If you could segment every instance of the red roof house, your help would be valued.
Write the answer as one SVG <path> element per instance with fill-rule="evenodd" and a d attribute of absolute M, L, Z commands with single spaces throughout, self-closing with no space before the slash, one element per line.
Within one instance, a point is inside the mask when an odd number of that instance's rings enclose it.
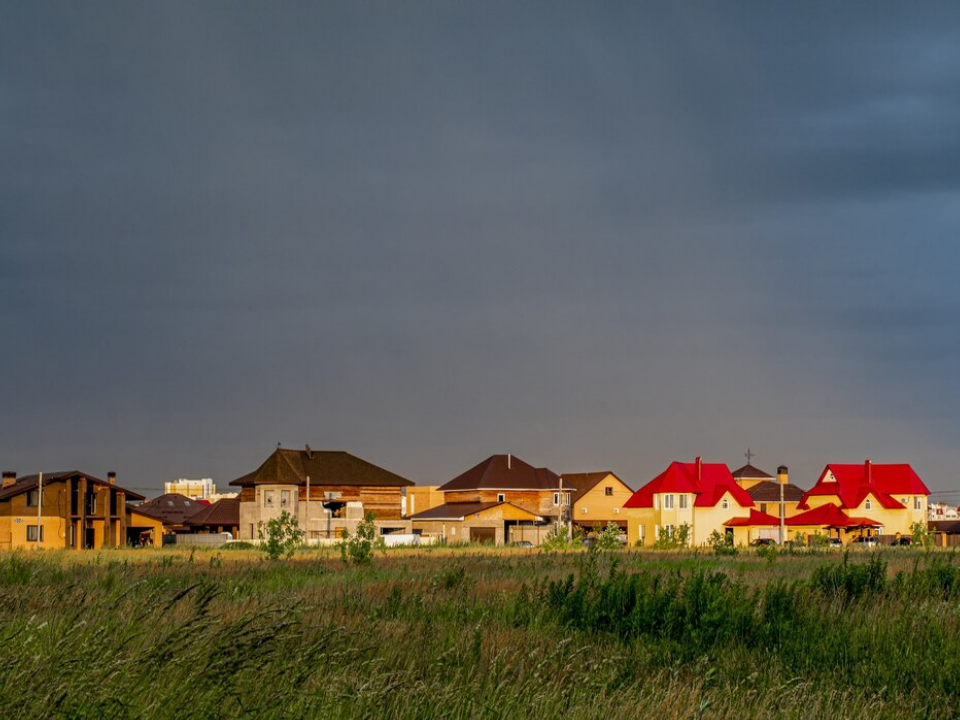
<path fill-rule="evenodd" d="M 828 464 L 814 487 L 806 492 L 798 505 L 798 509 L 809 509 L 809 498 L 821 496 L 835 497 L 839 499 L 841 509 L 854 509 L 860 507 L 867 496 L 872 494 L 884 509 L 905 509 L 905 505 L 896 498 L 908 496 L 929 496 L 929 490 L 909 464 L 874 464 L 868 459 L 864 464 Z"/>
<path fill-rule="evenodd" d="M 726 464 L 705 463 L 698 457 L 694 463 L 672 462 L 666 470 L 635 492 L 631 498 L 624 504 L 624 508 L 654 508 L 653 498 L 654 494 L 673 493 L 686 493 L 697 495 L 693 507 L 714 507 L 728 491 L 741 507 L 752 507 L 754 504 L 749 494 L 736 482 Z"/>

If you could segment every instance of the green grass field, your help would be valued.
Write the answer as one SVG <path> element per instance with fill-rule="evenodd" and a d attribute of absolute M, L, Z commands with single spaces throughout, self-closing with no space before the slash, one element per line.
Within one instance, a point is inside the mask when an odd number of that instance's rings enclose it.
<path fill-rule="evenodd" d="M 687 553 L 493 551 L 465 548 L 379 553 L 370 567 L 345 567 L 334 552 L 303 551 L 289 561 L 269 562 L 253 551 L 105 551 L 98 553 L 9 553 L 0 555 L 0 717 L 131 718 L 717 718 L 960 718 L 960 563 L 952 553 L 893 550 L 843 554 L 716 557 Z"/>

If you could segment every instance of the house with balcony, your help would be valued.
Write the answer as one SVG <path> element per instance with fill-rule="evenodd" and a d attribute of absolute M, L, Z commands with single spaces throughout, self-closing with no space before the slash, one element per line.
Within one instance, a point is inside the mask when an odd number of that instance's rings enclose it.
<path fill-rule="evenodd" d="M 337 541 L 345 532 L 354 535 L 358 524 L 370 513 L 380 534 L 410 533 L 410 522 L 402 517 L 402 490 L 414 484 L 408 479 L 344 451 L 316 451 L 307 446 L 303 449 L 277 449 L 255 470 L 231 482 L 230 486 L 239 487 L 239 517 L 238 540 L 258 540 L 260 524 L 279 517 L 285 512 L 296 518 L 307 542 Z"/>

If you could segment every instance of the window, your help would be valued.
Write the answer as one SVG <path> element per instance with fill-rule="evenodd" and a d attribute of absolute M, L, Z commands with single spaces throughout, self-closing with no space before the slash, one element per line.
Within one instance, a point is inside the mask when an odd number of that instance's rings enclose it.
<path fill-rule="evenodd" d="M 269 508 L 274 508 L 274 491 L 264 491 L 264 507 Z"/>
<path fill-rule="evenodd" d="M 664 509 L 674 509 L 674 497 L 672 494 L 664 495 Z"/>
<path fill-rule="evenodd" d="M 607 497 L 613 496 L 613 488 L 614 487 L 610 486 L 609 487 L 605 487 L 604 490 L 605 496 L 609 496 Z"/>
<path fill-rule="evenodd" d="M 27 507 L 38 507 L 38 490 L 31 490 L 27 492 Z"/>
<path fill-rule="evenodd" d="M 38 525 L 28 525 L 26 529 L 26 540 L 30 542 L 36 542 L 38 533 Z M 43 528 L 41 527 L 39 532 L 40 540 L 43 541 Z"/>
<path fill-rule="evenodd" d="M 503 493 L 498 493 L 497 496 L 497 502 L 501 502 L 499 503 L 505 502 L 505 494 Z"/>
<path fill-rule="evenodd" d="M 767 504 L 763 503 L 761 504 L 760 505 L 760 512 L 763 513 L 767 513 Z"/>
<path fill-rule="evenodd" d="M 553 503 L 555 507 L 560 505 L 560 493 L 554 493 L 553 499 Z"/>
<path fill-rule="evenodd" d="M 721 505 L 722 509 L 727 510 L 729 506 L 729 502 L 727 498 L 723 498 Z"/>
<path fill-rule="evenodd" d="M 289 507 L 290 503 L 290 490 L 282 490 L 280 497 L 280 507 L 285 508 Z"/>
<path fill-rule="evenodd" d="M 75 547 L 76 541 L 76 527 L 72 523 L 69 527 L 68 537 L 69 547 Z"/>
<path fill-rule="evenodd" d="M 872 501 L 868 498 L 865 503 L 865 509 L 867 510 L 871 510 L 872 506 Z"/>
<path fill-rule="evenodd" d="M 921 497 L 918 496 L 914 498 L 914 509 L 918 511 L 922 509 L 922 502 Z"/>
<path fill-rule="evenodd" d="M 685 494 L 681 494 L 679 497 L 679 505 L 680 509 L 687 509 L 688 505 L 688 496 Z"/>

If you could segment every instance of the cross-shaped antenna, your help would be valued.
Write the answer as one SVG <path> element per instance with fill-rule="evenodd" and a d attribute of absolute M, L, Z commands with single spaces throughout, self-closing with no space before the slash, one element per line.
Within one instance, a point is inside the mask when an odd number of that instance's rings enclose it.
<path fill-rule="evenodd" d="M 748 446 L 748 450 L 745 454 L 746 459 L 747 457 L 747 464 L 749 465 L 751 461 L 751 458 L 755 456 L 756 455 L 752 452 L 750 448 Z"/>

